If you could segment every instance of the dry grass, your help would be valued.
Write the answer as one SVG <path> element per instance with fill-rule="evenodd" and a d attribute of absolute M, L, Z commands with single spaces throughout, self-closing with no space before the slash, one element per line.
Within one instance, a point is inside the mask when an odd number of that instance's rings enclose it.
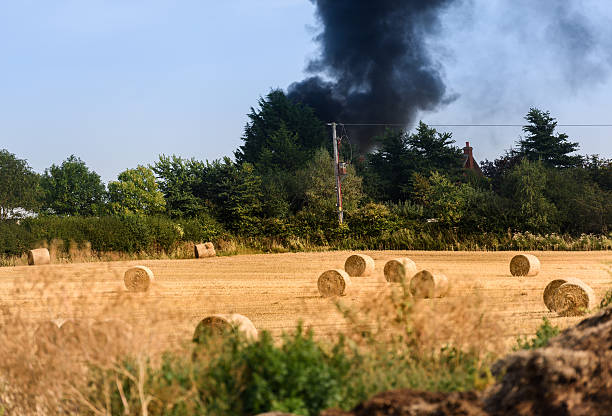
<path fill-rule="evenodd" d="M 610 255 L 606 252 L 539 252 L 542 268 L 538 276 L 526 278 L 511 277 L 507 267 L 513 253 L 499 253 L 374 251 L 366 253 L 376 261 L 377 267 L 373 275 L 366 278 L 354 278 L 350 292 L 341 299 L 342 307 L 339 311 L 335 300 L 321 298 L 317 288 L 317 278 L 323 270 L 343 267 L 348 252 L 303 253 L 222 257 L 194 260 L 170 260 L 67 264 L 32 267 L 25 266 L 0 268 L 0 402 L 8 414 L 53 414 L 60 404 L 70 415 L 70 406 L 86 406 L 95 414 L 104 414 L 105 403 L 88 403 L 82 393 L 87 367 L 92 364 L 134 377 L 122 368 L 122 358 L 131 355 L 144 370 L 146 361 L 155 361 L 163 351 L 183 351 L 191 341 L 195 327 L 204 317 L 216 314 L 239 313 L 249 318 L 258 330 L 268 330 L 274 335 L 293 330 L 300 320 L 321 338 L 333 337 L 342 332 L 359 342 L 366 330 L 381 342 L 404 333 L 406 320 L 398 319 L 398 313 L 411 313 L 410 332 L 416 348 L 424 352 L 449 344 L 482 352 L 505 352 L 515 341 L 517 336 L 533 334 L 544 316 L 563 329 L 582 318 L 562 317 L 548 311 L 542 300 L 542 291 L 551 280 L 570 276 L 580 278 L 593 288 L 597 302 L 612 284 L 608 264 Z M 424 268 L 434 268 L 448 276 L 451 292 L 443 299 L 427 299 L 404 305 L 401 285 L 386 283 L 382 267 L 389 259 L 408 256 Z M 155 282 L 147 293 L 128 293 L 123 286 L 123 272 L 136 263 L 149 267 L 155 275 Z M 58 317 L 76 323 L 66 327 L 68 336 L 59 340 L 55 330 L 37 330 L 40 326 Z M 142 403 L 152 400 L 142 389 Z"/>
<path fill-rule="evenodd" d="M 193 319 L 189 316 L 162 308 L 168 307 L 159 299 L 160 287 L 154 287 L 149 294 L 131 294 L 122 289 L 118 273 L 112 273 L 113 281 L 96 281 L 91 277 L 78 272 L 66 274 L 65 265 L 22 268 L 33 272 L 24 273 L 9 284 L 3 278 L 0 329 L 0 409 L 11 415 L 37 415 L 76 414 L 76 409 L 88 408 L 91 414 L 106 414 L 107 403 L 90 403 L 85 395 L 88 370 L 93 367 L 133 377 L 125 367 L 125 357 L 133 357 L 143 371 L 147 364 L 159 358 L 163 351 L 182 351 L 189 341 L 172 333 L 172 327 L 184 331 L 193 330 Z M 144 384 L 144 373 L 141 380 L 135 380 L 139 386 Z M 193 299 L 201 303 L 204 299 Z"/>

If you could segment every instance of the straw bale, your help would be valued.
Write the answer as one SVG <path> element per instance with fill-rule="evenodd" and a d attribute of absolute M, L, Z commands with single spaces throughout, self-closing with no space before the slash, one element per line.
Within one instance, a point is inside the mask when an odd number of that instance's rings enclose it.
<path fill-rule="evenodd" d="M 421 270 L 413 276 L 410 282 L 410 291 L 413 296 L 419 298 L 435 298 L 444 297 L 447 293 L 449 289 L 449 284 L 448 279 L 443 273 L 434 273 L 427 270 Z"/>
<path fill-rule="evenodd" d="M 202 319 L 198 324 L 194 332 L 193 339 L 194 342 L 199 342 L 208 336 L 217 336 L 225 334 L 229 332 L 236 331 L 241 333 L 249 340 L 256 340 L 258 337 L 258 331 L 250 319 L 243 315 L 239 314 L 215 314 Z"/>
<path fill-rule="evenodd" d="M 334 270 L 329 270 L 321 274 L 317 284 L 319 292 L 323 297 L 345 296 L 351 284 L 351 280 L 348 274 L 344 270 L 338 269 L 332 269 Z"/>
<path fill-rule="evenodd" d="M 585 283 L 577 279 L 561 284 L 554 293 L 552 304 L 552 309 L 561 316 L 578 316 L 583 315 L 595 307 L 595 295 L 593 289 Z"/>
<path fill-rule="evenodd" d="M 43 265 L 51 263 L 49 250 L 46 248 L 37 248 L 39 249 L 28 250 L 28 265 Z"/>
<path fill-rule="evenodd" d="M 384 273 L 385 279 L 389 282 L 405 282 L 413 276 L 417 271 L 417 267 L 414 261 L 408 258 L 396 258 L 398 259 L 393 259 L 387 262 L 384 267 Z"/>
<path fill-rule="evenodd" d="M 370 256 L 362 254 L 355 254 L 350 256 L 346 259 L 344 268 L 349 275 L 353 277 L 364 276 L 368 276 L 372 274 L 375 268 L 375 262 Z"/>
<path fill-rule="evenodd" d="M 135 266 L 130 268 L 125 272 L 124 277 L 124 282 L 127 290 L 133 292 L 146 292 L 149 288 L 151 284 L 154 280 L 154 276 L 152 271 L 148 267 L 142 266 Z"/>
<path fill-rule="evenodd" d="M 549 282 L 545 288 L 543 292 L 543 300 L 545 304 L 549 311 L 553 311 L 553 299 L 556 291 L 560 286 L 569 281 L 580 281 L 580 279 L 574 278 L 567 278 L 563 279 L 555 279 Z"/>
<path fill-rule="evenodd" d="M 521 254 L 513 257 L 510 263 L 510 271 L 513 276 L 536 276 L 539 272 L 541 267 L 539 259 L 535 256 L 530 254 Z"/>
<path fill-rule="evenodd" d="M 198 258 L 214 257 L 216 256 L 216 252 L 214 246 L 212 242 L 205 242 L 207 243 L 193 245 L 195 246 L 194 247 L 195 257 Z"/>

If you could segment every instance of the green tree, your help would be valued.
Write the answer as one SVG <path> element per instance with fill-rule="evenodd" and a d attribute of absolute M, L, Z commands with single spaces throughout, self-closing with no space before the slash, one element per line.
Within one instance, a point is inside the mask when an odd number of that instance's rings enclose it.
<path fill-rule="evenodd" d="M 424 123 L 420 122 L 415 133 L 408 136 L 407 143 L 410 148 L 416 167 L 416 172 L 428 174 L 435 171 L 442 172 L 449 176 L 455 176 L 460 172 L 463 164 L 463 153 L 458 147 L 452 146 L 455 142 L 452 138 L 452 133 L 446 132 L 443 133 L 437 132 L 435 128 L 431 128 Z"/>
<path fill-rule="evenodd" d="M 206 166 L 204 179 L 200 193 L 206 200 L 210 201 L 220 222 L 227 226 L 229 230 L 246 235 L 256 233 L 262 214 L 262 203 L 263 195 L 261 178 L 250 163 L 236 164 L 226 157 L 222 161 L 216 160 Z"/>
<path fill-rule="evenodd" d="M 157 177 L 157 181 L 160 190 L 163 194 L 166 202 L 166 208 L 169 215 L 173 217 L 194 217 L 206 209 L 205 202 L 198 192 L 202 185 L 206 167 L 206 163 L 193 159 L 184 159 L 174 155 L 170 156 L 160 155 L 158 161 L 151 167 Z"/>
<path fill-rule="evenodd" d="M 382 201 L 388 200 L 395 201 L 406 199 L 408 195 L 406 192 L 406 186 L 401 186 L 410 182 L 415 169 L 413 162 L 413 155 L 408 143 L 408 136 L 404 131 L 388 129 L 383 135 L 376 139 L 378 143 L 377 151 L 367 156 L 366 164 L 361 171 L 364 178 L 364 187 L 368 195 L 375 200 Z"/>
<path fill-rule="evenodd" d="M 532 162 L 524 158 L 521 163 L 514 168 L 508 175 L 507 189 L 510 193 L 510 197 L 514 203 L 517 216 L 515 224 L 525 230 L 535 232 L 551 232 L 551 223 L 557 214 L 556 206 L 546 198 L 545 192 L 547 188 L 547 174 L 546 169 L 541 161 Z"/>
<path fill-rule="evenodd" d="M 578 149 L 578 143 L 568 141 L 568 135 L 563 133 L 555 134 L 555 130 L 557 125 L 557 121 L 551 117 L 549 112 L 545 112 L 535 108 L 531 108 L 525 118 L 529 123 L 522 128 L 526 134 L 525 138 L 521 139 L 518 143 L 519 147 L 518 151 L 520 155 L 533 161 L 540 160 L 547 166 L 564 168 L 580 166 L 582 161 L 582 157 L 578 155 L 569 155 Z"/>
<path fill-rule="evenodd" d="M 612 192 L 601 189 L 597 182 L 593 181 L 589 171 L 581 168 L 563 169 L 563 170 L 548 168 L 547 173 L 547 185 L 544 192 L 546 196 L 557 208 L 557 215 L 555 219 L 556 226 L 563 232 L 576 234 L 583 233 L 606 233 L 612 226 Z"/>
<path fill-rule="evenodd" d="M 72 154 L 59 166 L 54 164 L 46 170 L 40 181 L 44 194 L 43 209 L 51 213 L 62 215 L 93 215 L 99 212 L 105 201 L 105 188 L 98 174 L 90 170 L 83 161 Z"/>
<path fill-rule="evenodd" d="M 440 133 L 421 122 L 413 134 L 396 130 L 389 130 L 379 138 L 377 150 L 369 156 L 363 172 L 366 191 L 372 198 L 382 201 L 386 200 L 397 201 L 406 199 L 413 192 L 413 178 L 415 173 L 426 176 L 435 171 L 441 172 L 457 180 L 462 167 L 463 159 L 461 150 L 453 146 L 452 133 Z"/>
<path fill-rule="evenodd" d="M 301 187 L 300 192 L 304 202 L 304 208 L 317 214 L 333 211 L 336 209 L 337 200 L 335 186 L 335 181 L 333 161 L 331 156 L 326 149 L 320 148 L 315 154 L 305 167 L 297 173 L 298 182 Z M 345 211 L 350 211 L 356 209 L 364 196 L 362 190 L 362 178 L 357 175 L 353 166 L 349 165 L 347 173 L 342 182 L 343 207 Z"/>
<path fill-rule="evenodd" d="M 0 150 L 0 219 L 18 216 L 22 214 L 19 209 L 29 211 L 36 210 L 39 206 L 39 184 L 38 175 L 32 171 L 26 160 L 19 159 L 13 154 L 4 149 Z"/>
<path fill-rule="evenodd" d="M 450 181 L 448 177 L 437 172 L 433 172 L 428 178 L 415 173 L 414 184 L 415 182 L 414 191 L 415 199 L 424 206 L 426 215 L 431 218 L 436 219 L 443 224 L 453 226 L 459 225 L 469 209 L 470 203 L 476 195 L 476 191 L 470 186 L 464 183 L 457 184 Z"/>
<path fill-rule="evenodd" d="M 140 165 L 133 169 L 128 169 L 120 173 L 117 181 L 113 181 L 108 183 L 109 205 L 111 212 L 118 214 L 143 214 L 152 215 L 164 212 L 165 208 L 165 201 L 162 193 L 158 188 L 152 169 Z"/>
<path fill-rule="evenodd" d="M 259 109 L 252 108 L 248 116 L 250 120 L 247 124 L 242 139 L 244 143 L 235 153 L 237 163 L 247 162 L 252 164 L 261 172 L 266 172 L 270 169 L 293 170 L 304 164 L 319 147 L 323 146 L 329 141 L 323 124 L 314 114 L 312 109 L 300 103 L 296 103 L 289 99 L 282 90 L 273 90 L 266 97 L 259 100 Z"/>
<path fill-rule="evenodd" d="M 601 158 L 597 155 L 591 155 L 586 157 L 583 164 L 583 168 L 588 172 L 592 180 L 598 184 L 603 190 L 612 191 L 612 159 L 607 159 Z"/>

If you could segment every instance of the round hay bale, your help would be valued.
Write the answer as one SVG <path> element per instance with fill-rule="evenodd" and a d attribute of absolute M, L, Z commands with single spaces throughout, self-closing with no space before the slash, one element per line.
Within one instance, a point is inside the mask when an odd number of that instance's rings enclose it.
<path fill-rule="evenodd" d="M 521 254 L 515 256 L 511 259 L 510 266 L 510 271 L 513 276 L 535 276 L 539 273 L 541 265 L 539 260 L 536 256 L 529 254 Z"/>
<path fill-rule="evenodd" d="M 244 335 L 249 340 L 256 340 L 258 337 L 258 332 L 251 320 L 245 316 L 238 314 L 216 314 L 207 317 L 201 320 L 196 327 L 193 337 L 194 342 L 199 343 L 210 336 L 218 336 L 230 333 L 231 332 L 238 332 Z"/>
<path fill-rule="evenodd" d="M 206 242 L 208 243 L 198 244 L 194 245 L 194 250 L 196 259 L 197 258 L 201 258 L 212 257 L 216 256 L 216 251 L 215 253 L 214 245 L 210 242 Z"/>
<path fill-rule="evenodd" d="M 553 306 L 553 301 L 555 293 L 558 288 L 565 283 L 569 281 L 577 281 L 581 282 L 581 280 L 576 278 L 567 278 L 565 279 L 556 279 L 549 282 L 545 288 L 543 292 L 543 300 L 545 305 L 549 311 L 554 311 Z"/>
<path fill-rule="evenodd" d="M 216 256 L 216 252 L 214 246 L 212 242 L 206 242 L 204 244 L 208 252 L 208 254 L 212 257 Z"/>
<path fill-rule="evenodd" d="M 554 293 L 552 303 L 552 309 L 561 316 L 578 316 L 583 315 L 595 307 L 595 295 L 593 289 L 582 281 L 576 279 L 562 284 L 557 289 Z"/>
<path fill-rule="evenodd" d="M 413 276 L 410 282 L 410 291 L 413 296 L 419 298 L 436 298 L 445 296 L 449 289 L 449 283 L 447 277 L 441 273 L 433 273 L 427 270 L 421 270 Z"/>
<path fill-rule="evenodd" d="M 417 272 L 417 267 L 414 261 L 408 258 L 398 258 L 390 260 L 385 264 L 384 269 L 384 273 L 385 279 L 389 282 L 405 282 Z"/>
<path fill-rule="evenodd" d="M 351 284 L 351 281 L 348 273 L 340 269 L 335 269 L 326 271 L 320 275 L 317 284 L 319 292 L 323 297 L 343 296 L 346 295 L 348 289 Z"/>
<path fill-rule="evenodd" d="M 28 251 L 28 265 L 43 265 L 51 263 L 49 250 L 46 248 L 41 248 Z"/>
<path fill-rule="evenodd" d="M 133 292 L 146 292 L 149 288 L 154 278 L 153 272 L 147 267 L 143 266 L 135 266 L 130 268 L 125 272 L 124 277 L 124 282 L 127 290 Z"/>
<path fill-rule="evenodd" d="M 355 254 L 350 256 L 346 259 L 344 268 L 347 273 L 352 277 L 364 276 L 368 276 L 372 274 L 375 268 L 375 262 L 370 256 L 362 254 Z"/>

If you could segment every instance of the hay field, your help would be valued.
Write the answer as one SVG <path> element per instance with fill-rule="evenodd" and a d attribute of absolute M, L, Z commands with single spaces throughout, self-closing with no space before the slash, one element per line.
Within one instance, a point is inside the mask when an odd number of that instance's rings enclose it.
<path fill-rule="evenodd" d="M 128 319 L 148 327 L 150 342 L 160 348 L 168 348 L 172 343 L 189 340 L 198 321 L 213 313 L 238 313 L 249 317 L 258 329 L 265 329 L 276 335 L 294 328 L 300 319 L 319 336 L 332 335 L 344 326 L 333 300 L 321 298 L 317 290 L 317 277 L 327 269 L 342 268 L 350 252 L 336 252 L 247 255 L 187 260 L 170 260 L 67 264 L 31 267 L 25 266 L 0 268 L 0 307 L 3 312 L 17 313 L 34 326 L 43 321 L 56 318 L 84 320 L 115 319 Z M 451 288 L 447 298 L 423 301 L 423 307 L 440 305 L 459 300 L 467 304 L 482 301 L 482 311 L 497 316 L 503 330 L 499 335 L 509 346 L 517 336 L 533 334 L 545 315 L 554 324 L 564 328 L 578 321 L 582 318 L 563 318 L 547 311 L 542 299 L 543 289 L 551 279 L 576 276 L 592 286 L 599 301 L 608 288 L 612 288 L 612 254 L 608 252 L 537 252 L 543 269 L 536 277 L 511 277 L 508 263 L 515 252 L 464 252 L 366 251 L 376 262 L 376 270 L 371 277 L 353 278 L 351 292 L 341 301 L 356 308 L 387 287 L 383 273 L 385 261 L 406 255 L 416 262 L 419 269 L 426 268 L 444 273 L 449 280 Z M 149 267 L 155 275 L 155 282 L 148 293 L 129 294 L 124 291 L 123 274 L 128 267 L 137 264 Z"/>

